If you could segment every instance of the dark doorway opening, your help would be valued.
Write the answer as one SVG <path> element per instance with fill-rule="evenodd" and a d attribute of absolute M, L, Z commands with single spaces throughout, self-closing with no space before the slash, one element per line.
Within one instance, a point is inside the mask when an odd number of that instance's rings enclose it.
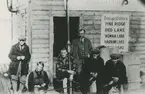
<path fill-rule="evenodd" d="M 55 17 L 53 18 L 54 24 L 54 39 L 53 52 L 53 56 L 56 57 L 57 57 L 60 52 L 60 50 L 64 48 L 66 46 L 68 38 L 67 25 L 67 21 L 66 17 Z M 71 41 L 75 38 L 77 37 L 77 33 L 79 28 L 79 17 L 70 17 L 70 41 Z"/>

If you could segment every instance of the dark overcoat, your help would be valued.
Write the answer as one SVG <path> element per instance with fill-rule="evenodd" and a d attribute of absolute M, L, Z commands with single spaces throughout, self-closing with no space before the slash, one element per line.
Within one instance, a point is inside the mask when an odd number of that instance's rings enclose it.
<path fill-rule="evenodd" d="M 84 63 L 82 67 L 81 77 L 81 81 L 79 82 L 81 82 L 81 86 L 82 90 L 88 92 L 89 90 L 89 86 L 90 86 L 92 81 L 90 79 L 92 78 L 92 75 L 90 74 L 91 72 L 96 73 L 98 73 L 97 77 L 92 79 L 95 79 L 93 81 L 96 80 L 97 85 L 100 84 L 104 83 L 103 82 L 103 78 L 104 68 L 104 61 L 99 55 L 97 59 L 90 58 L 86 58 Z"/>
<path fill-rule="evenodd" d="M 120 80 L 116 83 L 120 84 L 124 84 L 127 83 L 126 70 L 126 68 L 122 61 L 118 60 L 115 64 L 111 59 L 107 61 L 105 67 L 105 76 L 104 74 L 105 78 L 104 76 L 105 80 L 105 83 L 108 84 L 112 79 L 112 77 L 118 77 L 119 79 Z"/>
<path fill-rule="evenodd" d="M 25 44 L 24 43 L 24 47 L 21 51 L 19 45 L 19 44 L 18 42 L 17 44 L 13 45 L 9 54 L 10 55 L 8 55 L 11 61 L 9 67 L 9 73 L 12 75 L 16 75 L 17 74 L 18 66 L 20 62 L 20 60 L 17 60 L 17 56 L 25 56 L 25 59 L 23 60 L 21 60 L 21 75 L 27 75 L 28 73 L 28 63 L 31 57 L 29 50 L 29 47 Z"/>
<path fill-rule="evenodd" d="M 97 73 L 98 74 L 96 78 L 96 83 L 103 83 L 103 79 L 104 65 L 104 60 L 99 56 L 98 55 L 97 59 L 95 59 L 91 58 L 89 62 L 88 60 L 89 65 L 88 63 L 89 71 L 89 73 L 94 72 L 92 73 Z"/>
<path fill-rule="evenodd" d="M 89 57 L 87 56 L 91 53 L 92 49 L 92 45 L 90 40 L 86 38 L 84 38 L 84 42 L 81 42 L 80 38 L 77 38 L 73 40 L 72 43 L 71 48 L 72 46 L 71 53 L 74 58 L 76 58 L 75 64 L 76 62 L 78 69 L 78 73 L 80 76 L 80 72 L 82 71 L 82 64 L 84 63 L 84 59 Z"/>
<path fill-rule="evenodd" d="M 76 59 L 84 58 L 84 56 L 87 57 L 89 53 L 90 54 L 92 50 L 92 45 L 89 39 L 85 38 L 84 37 L 84 41 L 83 44 L 80 40 L 80 38 L 76 38 L 78 39 L 74 39 L 72 42 L 72 53 L 73 57 L 78 58 Z M 81 52 L 84 50 L 84 53 Z"/>

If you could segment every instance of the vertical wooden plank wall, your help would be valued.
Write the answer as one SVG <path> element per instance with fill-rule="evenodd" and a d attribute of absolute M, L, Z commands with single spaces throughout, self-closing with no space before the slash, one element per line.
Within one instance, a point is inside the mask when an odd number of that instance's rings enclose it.
<path fill-rule="evenodd" d="M 27 28 L 27 20 L 28 22 L 27 15 L 27 9 L 21 9 L 19 13 L 15 14 L 13 14 L 13 19 L 12 17 L 13 21 L 13 25 L 12 23 L 13 27 L 13 43 L 11 44 L 16 44 L 14 43 L 18 42 L 18 39 L 17 39 L 19 35 L 23 34 L 24 35 L 25 35 Z"/>
<path fill-rule="evenodd" d="M 140 57 L 141 63 L 141 68 L 145 68 L 145 21 L 144 23 L 145 19 L 145 13 L 143 12 L 132 12 L 130 16 L 130 32 L 132 30 L 136 30 L 134 31 L 138 33 L 136 34 L 139 34 L 138 42 L 136 44 L 135 52 L 137 52 L 139 57 Z"/>
<path fill-rule="evenodd" d="M 50 63 L 49 60 L 50 62 L 49 56 L 50 58 L 50 36 L 49 38 L 50 32 L 50 19 L 49 12 L 46 6 L 44 5 L 49 3 L 46 1 L 48 0 L 31 0 L 31 19 L 32 29 L 31 33 L 32 31 L 32 41 L 31 39 L 32 43 L 32 52 L 31 67 L 33 71 L 36 67 L 36 63 L 40 61 L 44 62 L 45 64 L 45 69 L 48 70 L 49 70 L 48 68 Z"/>

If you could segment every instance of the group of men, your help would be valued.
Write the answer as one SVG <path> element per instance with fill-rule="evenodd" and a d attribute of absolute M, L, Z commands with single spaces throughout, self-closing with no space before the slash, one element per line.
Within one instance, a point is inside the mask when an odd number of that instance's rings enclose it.
<path fill-rule="evenodd" d="M 126 71 L 126 67 L 125 66 L 121 60 L 119 60 L 120 56 L 119 54 L 113 53 L 110 56 L 110 61 L 109 59 L 106 63 L 100 55 L 100 50 L 105 46 L 96 47 L 94 50 L 91 43 L 89 39 L 85 38 L 85 33 L 87 32 L 83 29 L 80 29 L 78 33 L 79 35 L 79 37 L 78 38 L 73 40 L 71 44 L 71 51 L 68 53 L 66 48 L 65 48 L 60 51 L 60 55 L 58 57 L 56 65 L 56 77 L 54 80 L 54 86 L 57 91 L 58 89 L 60 93 L 61 92 L 68 93 L 67 89 L 61 89 L 71 86 L 67 82 L 71 81 L 73 90 L 76 91 L 80 90 L 82 93 L 83 94 L 88 94 L 86 93 L 90 92 L 90 87 L 91 85 L 95 80 L 97 89 L 96 93 L 99 94 L 108 94 L 112 87 L 116 87 L 119 91 L 121 89 L 121 85 L 125 83 L 127 83 Z M 69 67 L 71 64 L 71 68 Z M 69 55 L 69 59 L 68 57 Z"/>
<path fill-rule="evenodd" d="M 26 43 L 26 37 L 22 35 L 18 37 L 18 43 L 17 43 L 14 45 L 13 45 L 9 54 L 10 55 L 8 55 L 11 61 L 10 66 L 9 64 L 8 76 L 10 80 L 11 84 L 11 88 L 14 93 L 14 94 L 18 94 L 22 92 L 28 91 L 33 94 L 45 94 L 45 90 L 47 90 L 49 82 L 50 82 L 48 78 L 48 77 L 47 73 L 43 70 L 44 64 L 43 62 L 39 61 L 37 63 L 37 68 L 33 71 L 29 73 L 29 63 L 31 56 L 28 45 Z"/>
<path fill-rule="evenodd" d="M 87 32 L 83 29 L 80 29 L 78 32 L 79 35 L 78 38 L 74 39 L 71 44 L 71 49 L 70 53 L 65 47 L 61 50 L 59 55 L 57 59 L 56 68 L 56 76 L 53 81 L 54 89 L 59 92 L 63 92 L 66 93 L 70 92 L 68 88 L 70 86 L 71 86 L 69 82 L 71 81 L 72 83 L 72 90 L 77 91 L 81 90 L 82 94 L 86 94 L 91 91 L 90 90 L 90 86 L 95 80 L 96 84 L 97 94 L 108 94 L 109 90 L 114 86 L 120 89 L 121 84 L 123 84 L 127 82 L 126 74 L 126 70 L 125 66 L 122 61 L 119 60 L 119 55 L 114 53 L 114 54 L 109 55 L 111 59 L 106 62 L 105 63 L 103 59 L 100 55 L 100 53 L 101 47 L 95 47 L 97 48 L 93 49 L 91 42 L 89 39 L 85 38 L 85 33 Z M 21 84 L 23 87 L 22 91 L 26 91 L 27 90 L 35 94 L 44 94 L 48 87 L 50 81 L 49 81 L 47 73 L 43 70 L 44 64 L 43 62 L 38 61 L 36 69 L 28 74 L 29 65 L 29 61 L 31 57 L 29 50 L 29 47 L 25 44 L 26 38 L 21 36 L 18 43 L 12 46 L 11 50 L 9 54 L 9 58 L 10 58 L 12 62 L 10 63 L 9 70 L 8 72 L 10 76 L 9 76 L 12 86 L 15 84 L 16 91 L 18 91 L 20 87 Z M 16 83 L 12 82 L 15 80 Z M 26 82 L 26 78 L 27 80 L 27 85 Z"/>

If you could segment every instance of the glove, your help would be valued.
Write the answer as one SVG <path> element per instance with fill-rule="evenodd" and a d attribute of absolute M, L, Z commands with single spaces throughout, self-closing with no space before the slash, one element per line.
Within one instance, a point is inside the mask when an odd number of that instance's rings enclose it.
<path fill-rule="evenodd" d="M 21 58 L 21 56 L 17 56 L 17 60 L 20 60 Z"/>
<path fill-rule="evenodd" d="M 119 78 L 117 77 L 112 77 L 114 82 L 118 82 L 119 80 Z"/>
<path fill-rule="evenodd" d="M 71 82 L 73 79 L 73 75 L 72 76 L 71 74 L 69 78 Z"/>
<path fill-rule="evenodd" d="M 90 72 L 91 76 L 96 78 L 98 74 L 99 73 L 95 73 L 91 72 L 91 74 Z"/>
<path fill-rule="evenodd" d="M 108 85 L 112 85 L 113 83 L 113 81 L 110 81 Z"/>
<path fill-rule="evenodd" d="M 67 72 L 73 75 L 75 74 L 75 72 L 71 70 L 68 70 Z"/>
<path fill-rule="evenodd" d="M 21 56 L 21 59 L 24 60 L 25 58 L 25 56 Z"/>
<path fill-rule="evenodd" d="M 38 85 L 33 86 L 36 88 L 40 88 L 42 86 Z"/>
<path fill-rule="evenodd" d="M 44 83 L 40 85 L 42 86 L 40 87 L 45 87 L 46 84 Z"/>

